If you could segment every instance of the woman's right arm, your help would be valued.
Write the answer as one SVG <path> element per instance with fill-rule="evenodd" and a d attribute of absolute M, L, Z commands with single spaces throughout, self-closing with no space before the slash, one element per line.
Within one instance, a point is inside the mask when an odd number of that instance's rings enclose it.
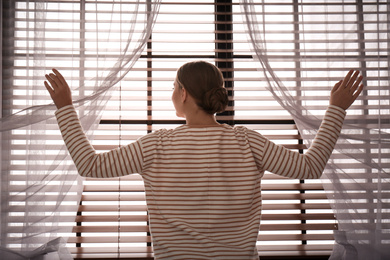
<path fill-rule="evenodd" d="M 344 79 L 335 84 L 332 90 L 329 105 L 321 125 L 311 146 L 304 155 L 297 152 L 288 150 L 282 146 L 277 145 L 253 131 L 249 131 L 248 135 L 252 140 L 251 145 L 253 153 L 259 168 L 266 170 L 285 177 L 303 179 L 320 177 L 333 150 L 339 136 L 343 123 L 346 112 L 345 112 L 361 93 L 363 86 L 361 83 L 362 79 L 358 71 L 350 70 Z"/>
<path fill-rule="evenodd" d="M 304 155 L 276 144 L 252 130 L 248 131 L 248 135 L 253 155 L 257 163 L 259 169 L 277 174 L 288 178 L 301 179 L 313 179 L 320 178 L 340 133 L 345 115 L 345 111 L 337 106 L 331 105 L 327 110 L 321 125 L 311 146 Z"/>

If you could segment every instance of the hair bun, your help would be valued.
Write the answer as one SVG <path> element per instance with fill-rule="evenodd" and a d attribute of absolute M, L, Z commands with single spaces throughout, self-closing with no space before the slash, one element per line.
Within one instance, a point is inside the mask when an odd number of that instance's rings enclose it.
<path fill-rule="evenodd" d="M 227 91 L 224 87 L 224 80 L 222 72 L 214 65 L 210 63 L 202 61 L 195 61 L 184 64 L 180 67 L 177 72 L 176 80 L 181 83 L 188 93 L 192 96 L 199 107 L 209 114 L 213 114 L 224 111 L 228 103 L 228 98 Z"/>
<path fill-rule="evenodd" d="M 228 104 L 228 97 L 227 90 L 224 88 L 212 88 L 206 92 L 201 106 L 207 113 L 212 114 L 219 113 L 223 112 Z"/>

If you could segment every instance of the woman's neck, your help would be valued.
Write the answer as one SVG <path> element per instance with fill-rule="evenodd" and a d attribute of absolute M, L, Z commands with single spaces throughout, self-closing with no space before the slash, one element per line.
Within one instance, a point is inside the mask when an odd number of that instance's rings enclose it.
<path fill-rule="evenodd" d="M 216 121 L 214 114 L 209 114 L 199 107 L 190 95 L 188 95 L 185 103 L 184 101 L 182 109 L 183 113 L 182 115 L 185 117 L 186 121 L 186 125 L 191 126 L 216 126 L 220 124 Z"/>
<path fill-rule="evenodd" d="M 197 112 L 199 113 L 192 113 L 191 115 L 187 115 L 186 118 L 186 125 L 191 126 L 215 126 L 220 125 L 216 120 L 215 116 L 213 115 L 208 114 L 202 111 Z"/>

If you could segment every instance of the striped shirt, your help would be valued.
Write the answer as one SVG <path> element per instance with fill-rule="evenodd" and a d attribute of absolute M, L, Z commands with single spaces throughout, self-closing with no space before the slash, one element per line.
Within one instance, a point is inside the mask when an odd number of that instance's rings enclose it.
<path fill-rule="evenodd" d="M 226 125 L 207 127 L 192 127 L 184 125 L 171 130 L 162 129 L 147 135 L 128 145 L 103 153 L 96 153 L 84 134 L 75 110 L 73 106 L 66 106 L 56 112 L 57 120 L 65 142 L 81 176 L 102 178 L 122 176 L 134 173 L 141 174 L 144 181 L 155 259 L 258 259 L 256 244 L 259 231 L 261 212 L 261 178 L 266 170 L 286 177 L 303 179 L 320 177 L 340 133 L 345 115 L 345 110 L 335 106 L 329 106 L 312 146 L 303 155 L 275 144 L 257 132 L 242 126 L 233 127 Z"/>

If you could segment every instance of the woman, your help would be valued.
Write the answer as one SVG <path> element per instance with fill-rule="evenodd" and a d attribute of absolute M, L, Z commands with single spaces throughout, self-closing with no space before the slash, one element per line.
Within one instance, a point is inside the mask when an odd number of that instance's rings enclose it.
<path fill-rule="evenodd" d="M 217 123 L 214 114 L 225 110 L 228 100 L 223 77 L 219 69 L 210 63 L 200 61 L 184 64 L 177 72 L 172 99 L 177 115 L 186 119 L 186 124 L 171 130 L 162 129 L 147 135 L 128 145 L 105 153 L 97 154 L 85 136 L 72 103 L 70 90 L 65 80 L 57 70 L 46 76 L 45 85 L 58 109 L 56 115 L 64 140 L 80 174 L 86 177 L 106 178 L 138 173 L 143 177 L 150 220 L 155 259 L 258 259 L 256 244 L 259 229 L 261 213 L 261 203 L 260 180 L 266 170 L 286 177 L 303 179 L 320 177 L 340 133 L 347 108 L 352 104 L 362 91 L 362 76 L 358 77 L 359 72 L 351 70 L 342 81 L 338 82 L 332 89 L 329 106 L 317 135 L 312 145 L 305 154 L 295 153 L 275 144 L 256 132 L 241 126 L 235 127 Z"/>

